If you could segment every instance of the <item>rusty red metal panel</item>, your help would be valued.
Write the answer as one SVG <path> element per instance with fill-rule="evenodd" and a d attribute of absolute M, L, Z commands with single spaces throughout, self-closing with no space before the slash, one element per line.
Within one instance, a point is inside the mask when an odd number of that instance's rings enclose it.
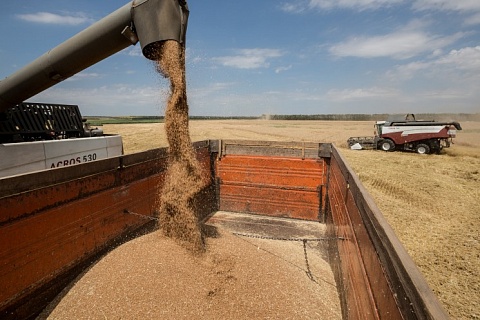
<path fill-rule="evenodd" d="M 73 181 L 74 182 L 56 185 L 45 188 L 41 188 L 18 194 L 2 199 L 2 213 L 0 216 L 0 223 L 4 223 L 11 220 L 39 212 L 46 208 L 56 206 L 67 202 L 82 196 L 87 196 L 96 192 L 104 190 L 115 186 L 115 182 L 117 179 L 116 174 L 111 172 L 107 172 L 100 174 Z"/>
<path fill-rule="evenodd" d="M 61 183 L 36 188 L 27 192 L 23 192 L 2 198 L 1 205 L 0 223 L 2 223 L 40 212 L 46 208 L 55 207 L 76 199 L 87 197 L 96 193 L 116 186 L 120 183 L 124 184 L 150 176 L 162 170 L 165 166 L 166 159 L 162 158 L 139 162 L 126 167 L 121 167 L 121 163 L 115 170 L 103 171 Z M 65 176 L 80 169 L 80 167 L 84 165 L 78 166 L 62 168 Z M 35 175 L 26 175 L 24 179 L 35 179 Z M 117 160 L 119 159 L 107 159 L 106 162 Z M 89 163 L 86 165 L 91 165 L 95 163 Z"/>
<path fill-rule="evenodd" d="M 255 186 L 249 185 L 243 185 L 222 185 L 220 190 L 220 210 L 238 212 L 244 212 L 269 215 L 281 217 L 287 217 L 311 220 L 318 220 L 319 206 L 318 193 L 312 191 L 289 189 L 283 189 L 270 186 L 260 185 Z"/>
<path fill-rule="evenodd" d="M 2 286 L 0 293 L 0 301 L 7 303 L 29 288 L 50 280 L 73 263 L 99 248 L 108 240 L 121 234 L 130 228 L 134 228 L 144 224 L 145 220 L 137 216 L 125 214 L 124 209 L 145 214 L 152 214 L 157 194 L 157 187 L 158 177 L 153 177 L 104 191 L 83 199 L 47 209 L 37 214 L 28 216 L 12 224 L 6 225 L 1 228 L 0 239 L 0 282 Z"/>
<path fill-rule="evenodd" d="M 318 220 L 320 211 L 320 198 L 319 194 L 320 186 L 325 183 L 324 168 L 324 163 L 322 159 L 305 159 L 281 157 L 264 156 L 226 155 L 216 162 L 216 178 L 220 181 L 219 210 L 252 213 L 312 220 Z"/>
<path fill-rule="evenodd" d="M 342 156 L 334 150 L 330 164 L 328 200 L 329 204 L 327 219 L 328 232 L 332 236 L 346 237 L 346 240 L 337 240 L 330 251 L 332 266 L 337 279 L 344 291 L 340 291 L 344 305 L 344 319 L 362 319 L 366 318 L 383 319 L 447 319 L 448 317 L 409 256 L 375 204 L 362 185 L 359 179 L 348 166 Z"/>
<path fill-rule="evenodd" d="M 340 291 L 344 305 L 342 310 L 347 319 L 379 319 L 379 317 L 365 270 L 356 235 L 353 229 L 348 209 L 345 202 L 348 190 L 346 181 L 340 171 L 335 159 L 332 158 L 330 168 L 329 195 L 331 220 L 335 229 L 336 236 L 345 240 L 338 240 L 336 244 L 339 256 L 333 257 L 339 267 L 333 269 L 339 272 L 336 276 L 342 284 Z"/>
<path fill-rule="evenodd" d="M 383 319 L 448 319 L 447 315 L 416 266 L 383 216 L 371 197 L 336 148 L 333 148 L 329 175 L 331 187 L 328 193 L 328 198 L 330 202 L 330 210 L 327 219 L 329 234 L 333 236 L 347 234 L 349 241 L 354 241 L 356 247 L 354 251 L 345 250 L 340 240 L 333 247 L 338 248 L 337 252 L 331 251 L 332 260 L 337 279 L 348 278 L 351 271 L 341 260 L 358 260 L 363 270 L 364 282 L 355 281 L 360 287 L 367 285 L 367 295 L 371 297 L 372 305 L 376 310 L 376 317 Z M 343 299 L 350 305 L 345 308 L 349 312 L 357 306 L 357 298 L 349 294 L 347 289 Z M 357 318 L 356 314 L 350 317 Z"/>
<path fill-rule="evenodd" d="M 380 319 L 403 319 L 393 293 L 388 283 L 384 269 L 379 261 L 377 252 L 368 234 L 365 224 L 362 220 L 358 208 L 355 203 L 350 188 L 347 193 L 346 207 L 350 218 L 352 227 L 359 245 L 358 247 L 365 267 L 365 271 L 372 296 L 373 296 Z"/>
<path fill-rule="evenodd" d="M 120 162 L 116 170 L 90 172 L 84 176 L 75 175 L 74 179 L 66 179 L 59 183 L 40 186 L 35 189 L 0 197 L 0 319 L 8 314 L 8 318 L 23 318 L 34 315 L 39 306 L 32 305 L 26 306 L 33 299 L 39 300 L 38 305 L 49 301 L 37 298 L 37 291 L 55 284 L 59 277 L 66 274 L 111 244 L 143 226 L 149 224 L 150 220 L 124 212 L 127 211 L 148 216 L 155 215 L 158 196 L 163 182 L 166 157 L 156 158 L 133 155 Z M 211 173 L 211 159 L 208 147 L 203 147 L 196 150 L 199 159 L 207 174 Z M 211 200 L 214 189 L 210 186 L 201 194 Z M 67 177 L 72 168 L 66 168 L 62 171 Z M 35 174 L 26 176 L 26 179 L 35 179 Z M 58 291 L 49 294 L 52 298 Z"/>
<path fill-rule="evenodd" d="M 277 158 L 269 156 L 239 156 L 229 155 L 222 158 L 217 163 L 218 172 L 217 175 L 222 181 L 231 181 L 258 184 L 281 186 L 295 186 L 307 189 L 315 188 L 324 183 L 323 166 L 323 161 L 314 159 L 286 158 Z"/>

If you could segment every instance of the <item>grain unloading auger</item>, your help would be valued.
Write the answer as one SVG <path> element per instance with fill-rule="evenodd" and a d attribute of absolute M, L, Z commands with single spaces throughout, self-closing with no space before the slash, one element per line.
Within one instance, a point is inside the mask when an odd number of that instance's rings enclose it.
<path fill-rule="evenodd" d="M 49 51 L 23 68 L 0 82 L 0 112 L 12 107 L 100 61 L 140 41 L 143 55 L 149 59 L 156 60 L 155 51 L 151 49 L 156 43 L 167 40 L 175 40 L 182 43 L 185 41 L 185 35 L 188 17 L 188 8 L 185 0 L 134 0 Z"/>
<path fill-rule="evenodd" d="M 185 0 L 134 0 L 44 54 L 15 73 L 0 81 L 0 160 L 0 178 L 23 173 L 60 167 L 118 156 L 123 153 L 122 140 L 120 135 L 103 135 L 103 130 L 92 130 L 81 116 L 78 106 L 74 105 L 23 102 L 26 100 L 125 48 L 140 42 L 143 55 L 149 60 L 158 60 L 158 44 L 171 39 L 184 44 L 189 11 Z"/>

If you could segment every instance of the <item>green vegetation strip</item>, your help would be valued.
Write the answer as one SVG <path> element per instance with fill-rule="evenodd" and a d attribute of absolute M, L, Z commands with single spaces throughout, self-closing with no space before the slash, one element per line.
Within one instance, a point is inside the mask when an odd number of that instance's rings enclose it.
<path fill-rule="evenodd" d="M 227 117 L 219 116 L 190 116 L 190 120 L 254 120 L 258 119 L 279 120 L 307 120 L 330 121 L 373 121 L 386 120 L 389 114 L 328 114 L 306 115 L 278 115 L 274 114 L 268 115 L 264 114 L 260 116 L 231 116 Z M 87 122 L 94 126 L 106 124 L 122 124 L 145 123 L 164 123 L 164 116 L 121 116 L 117 117 L 109 116 L 86 116 Z M 453 114 L 448 113 L 440 114 L 429 114 L 424 113 L 415 115 L 417 119 L 444 121 L 480 121 L 480 113 L 472 114 Z"/>

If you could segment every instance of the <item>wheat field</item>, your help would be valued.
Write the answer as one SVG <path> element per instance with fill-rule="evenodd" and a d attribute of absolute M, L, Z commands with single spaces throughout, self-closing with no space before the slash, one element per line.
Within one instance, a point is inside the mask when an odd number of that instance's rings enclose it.
<path fill-rule="evenodd" d="M 330 142 L 336 145 L 367 189 L 447 311 L 452 319 L 480 319 L 480 202 L 480 122 L 461 122 L 463 130 L 458 132 L 453 145 L 438 155 L 419 155 L 414 153 L 365 150 L 357 151 L 348 149 L 346 141 L 349 137 L 373 135 L 373 121 L 300 121 L 260 120 L 200 120 L 190 122 L 190 135 L 193 141 L 209 139 L 231 139 Z M 163 123 L 111 125 L 103 126 L 105 134 L 122 134 L 125 154 L 167 146 Z"/>

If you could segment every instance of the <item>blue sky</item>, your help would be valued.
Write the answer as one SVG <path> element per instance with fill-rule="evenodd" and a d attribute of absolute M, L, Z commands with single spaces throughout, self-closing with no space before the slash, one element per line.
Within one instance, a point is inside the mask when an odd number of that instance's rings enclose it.
<path fill-rule="evenodd" d="M 235 1 L 189 0 L 190 15 L 187 36 L 187 68 L 188 98 L 191 115 L 214 116 L 255 116 L 263 114 L 401 113 L 440 113 L 451 112 L 480 113 L 480 0 L 249 0 Z M 162 115 L 168 94 L 168 82 L 156 73 L 152 62 L 142 57 L 138 43 L 118 53 L 28 100 L 38 102 L 77 104 L 84 115 Z M 6 77 L 57 45 L 124 5 L 128 1 L 110 0 L 18 0 L 0 2 L 0 25 L 3 35 L 0 45 L 0 80 Z"/>

